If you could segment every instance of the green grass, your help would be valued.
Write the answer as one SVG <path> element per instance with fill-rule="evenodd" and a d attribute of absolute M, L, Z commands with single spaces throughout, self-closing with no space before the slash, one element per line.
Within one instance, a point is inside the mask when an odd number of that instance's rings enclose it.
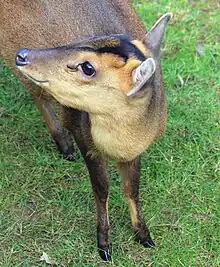
<path fill-rule="evenodd" d="M 157 247 L 156 250 L 145 249 L 134 242 L 127 204 L 122 195 L 119 177 L 114 167 L 110 166 L 111 180 L 110 216 L 113 251 L 113 266 L 220 266 L 220 190 L 218 157 L 219 147 L 218 121 L 220 78 L 219 72 L 220 66 L 219 24 L 220 18 L 219 1 L 188 1 L 184 0 L 168 1 L 133 1 L 138 12 L 149 28 L 161 14 L 171 10 L 174 14 L 174 19 L 168 29 L 166 37 L 166 49 L 162 62 L 164 71 L 168 108 L 168 122 L 166 134 L 144 154 L 143 161 L 141 185 L 141 196 L 144 214 Z M 6 267 L 47 266 L 39 260 L 44 250 L 60 266 L 101 266 L 101 261 L 97 253 L 95 228 L 96 218 L 93 198 L 87 172 L 81 158 L 74 164 L 61 159 L 38 112 L 30 96 L 13 76 L 3 63 L 0 67 L 0 140 L 1 144 L 0 155 L 0 266 Z M 205 53 L 201 56 L 197 55 L 195 47 L 199 44 L 203 45 Z M 184 84 L 182 85 L 178 76 L 183 78 Z"/>

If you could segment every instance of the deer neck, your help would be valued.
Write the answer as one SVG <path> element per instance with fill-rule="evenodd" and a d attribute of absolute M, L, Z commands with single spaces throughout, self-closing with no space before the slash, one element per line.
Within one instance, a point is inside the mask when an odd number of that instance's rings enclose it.
<path fill-rule="evenodd" d="M 153 125 L 146 115 L 147 114 L 146 109 L 148 105 L 145 102 L 145 107 L 136 106 L 124 111 L 119 114 L 116 112 L 110 115 L 90 114 L 91 126 L 91 132 L 94 144 L 96 150 L 104 156 L 111 159 L 118 161 L 129 161 L 133 159 L 142 153 L 150 144 L 154 138 L 155 134 L 155 131 L 151 131 L 151 123 Z"/>

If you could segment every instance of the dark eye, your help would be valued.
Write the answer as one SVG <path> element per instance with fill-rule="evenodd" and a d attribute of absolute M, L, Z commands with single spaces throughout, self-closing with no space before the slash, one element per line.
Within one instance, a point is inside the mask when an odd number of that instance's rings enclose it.
<path fill-rule="evenodd" d="M 87 61 L 81 64 L 80 65 L 83 72 L 86 76 L 90 76 L 91 77 L 95 75 L 96 73 L 96 71 L 94 67 Z"/>

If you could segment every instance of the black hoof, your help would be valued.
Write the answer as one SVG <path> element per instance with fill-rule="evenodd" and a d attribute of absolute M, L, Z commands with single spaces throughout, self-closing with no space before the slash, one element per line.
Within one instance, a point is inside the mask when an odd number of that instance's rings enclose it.
<path fill-rule="evenodd" d="M 59 134 L 61 135 L 52 135 L 55 142 L 59 151 L 64 159 L 70 161 L 76 161 L 77 157 L 77 153 L 76 153 L 74 148 L 73 141 L 70 137 L 63 134 L 64 135 Z"/>
<path fill-rule="evenodd" d="M 74 153 L 62 153 L 62 155 L 65 160 L 72 161 L 76 161 L 77 159 L 77 153 L 73 152 Z"/>
<path fill-rule="evenodd" d="M 153 241 L 152 240 L 148 240 L 140 243 L 145 247 L 151 248 L 155 248 L 155 245 Z"/>
<path fill-rule="evenodd" d="M 103 250 L 99 249 L 99 254 L 102 259 L 102 260 L 107 261 L 111 261 L 110 249 Z"/>

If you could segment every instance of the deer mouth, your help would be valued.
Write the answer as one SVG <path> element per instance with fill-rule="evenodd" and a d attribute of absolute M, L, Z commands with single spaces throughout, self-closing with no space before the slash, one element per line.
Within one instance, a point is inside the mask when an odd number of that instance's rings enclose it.
<path fill-rule="evenodd" d="M 49 83 L 49 81 L 47 80 L 39 80 L 35 78 L 34 77 L 29 75 L 25 73 L 25 76 L 29 79 L 38 84 L 42 84 Z"/>

